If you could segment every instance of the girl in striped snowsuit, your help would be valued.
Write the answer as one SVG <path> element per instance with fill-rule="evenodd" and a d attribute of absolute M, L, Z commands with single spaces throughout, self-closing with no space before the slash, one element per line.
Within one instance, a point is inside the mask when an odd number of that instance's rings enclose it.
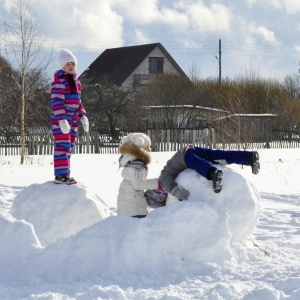
<path fill-rule="evenodd" d="M 51 119 L 52 130 L 55 144 L 54 153 L 54 167 L 55 183 L 72 184 L 76 183 L 76 180 L 70 176 L 70 159 L 75 147 L 79 119 L 82 123 L 86 133 L 89 129 L 89 124 L 84 107 L 81 102 L 81 84 L 76 75 L 77 68 L 77 62 L 76 58 L 70 50 L 66 49 L 62 49 L 59 53 L 59 60 L 61 69 L 55 72 L 51 88 L 51 108 L 52 112 Z"/>

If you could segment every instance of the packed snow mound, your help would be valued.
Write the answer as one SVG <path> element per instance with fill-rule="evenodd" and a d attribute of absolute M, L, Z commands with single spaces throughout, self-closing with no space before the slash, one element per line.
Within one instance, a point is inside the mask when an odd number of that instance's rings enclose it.
<path fill-rule="evenodd" d="M 19 220 L 24 220 L 33 224 L 34 229 L 42 245 L 46 246 L 54 242 L 58 239 L 72 236 L 81 230 L 90 226 L 100 221 L 109 216 L 109 210 L 106 204 L 96 195 L 86 187 L 81 184 L 71 185 L 56 185 L 51 182 L 47 182 L 42 184 L 33 184 L 23 189 L 15 198 L 11 210 L 11 215 Z"/>
<path fill-rule="evenodd" d="M 208 262 L 219 262 L 230 259 L 232 255 L 229 243 L 231 237 L 227 225 L 227 218 L 226 214 L 216 210 L 205 203 L 185 201 L 168 207 L 159 208 L 150 213 L 146 218 L 140 219 L 136 218 L 112 216 L 80 232 L 75 236 L 65 239 L 61 239 L 48 247 L 31 261 L 32 265 L 27 269 L 34 270 L 37 276 L 53 281 L 75 282 L 83 280 L 88 277 L 105 276 L 109 278 L 117 273 L 120 278 L 128 276 L 145 276 L 146 273 L 152 277 L 160 276 L 162 270 L 167 271 L 175 268 L 177 273 L 184 274 L 201 263 Z"/>
<path fill-rule="evenodd" d="M 48 247 L 31 261 L 30 270 L 36 270 L 36 275 L 45 278 L 50 281 L 58 282 L 62 280 L 72 282 L 83 280 L 89 276 L 96 277 L 105 275 L 109 278 L 117 273 L 120 278 L 135 276 L 145 276 L 145 272 L 152 277 L 160 276 L 161 270 L 173 272 L 180 274 L 190 273 L 199 268 L 199 264 L 210 262 L 217 263 L 234 259 L 231 246 L 231 240 L 243 240 L 252 234 L 257 222 L 260 212 L 258 202 L 259 196 L 254 187 L 239 174 L 224 167 L 224 186 L 221 193 L 215 194 L 212 189 L 212 182 L 207 180 L 192 170 L 186 170 L 179 175 L 177 181 L 191 192 L 188 201 L 175 201 L 168 198 L 168 206 L 152 210 L 147 217 L 142 219 L 112 216 L 94 225 L 79 232 L 75 236 L 65 239 L 61 239 Z"/>
<path fill-rule="evenodd" d="M 82 281 L 88 278 L 105 276 L 107 278 L 115 277 L 116 284 L 124 282 L 124 278 L 138 277 L 146 275 L 158 279 L 162 270 L 182 275 L 197 273 L 204 263 L 219 263 L 235 259 L 232 249 L 231 241 L 244 239 L 253 234 L 259 215 L 259 195 L 251 184 L 240 174 L 224 167 L 224 184 L 222 192 L 217 194 L 212 191 L 212 182 L 207 180 L 194 171 L 187 169 L 178 176 L 177 182 L 191 192 L 188 201 L 175 201 L 169 198 L 168 205 L 151 211 L 147 217 L 141 219 L 128 217 L 110 216 L 107 206 L 87 188 L 79 184 L 71 186 L 55 185 L 51 182 L 27 187 L 15 197 L 11 212 L 14 217 L 31 223 L 44 248 L 37 252 L 32 251 L 33 255 L 26 263 L 26 269 L 29 273 L 22 273 L 24 280 L 34 280 L 34 278 L 42 278 L 49 283 L 67 282 L 72 283 Z M 32 244 L 32 235 L 27 240 Z"/>
<path fill-rule="evenodd" d="M 23 220 L 17 220 L 7 213 L 0 213 L 0 239 L 1 243 L 0 252 L 0 273 L 9 272 L 12 265 L 17 264 L 17 265 L 21 262 L 25 262 L 32 257 L 32 255 L 36 254 L 41 247 L 39 240 L 35 233 L 34 229 L 31 223 L 29 223 Z M 6 268 L 9 264 L 10 268 Z"/>
<path fill-rule="evenodd" d="M 205 203 L 216 211 L 222 212 L 228 215 L 228 228 L 233 240 L 240 240 L 252 235 L 257 224 L 260 214 L 260 204 L 259 206 L 260 195 L 256 188 L 240 174 L 226 167 L 218 166 L 223 172 L 223 190 L 219 193 L 214 193 L 212 187 L 212 181 L 209 181 L 192 169 L 187 169 L 180 174 L 179 175 L 176 180 L 179 185 L 189 190 L 190 194 L 188 201 L 192 201 Z M 177 202 L 177 199 L 169 195 L 167 205 Z"/>

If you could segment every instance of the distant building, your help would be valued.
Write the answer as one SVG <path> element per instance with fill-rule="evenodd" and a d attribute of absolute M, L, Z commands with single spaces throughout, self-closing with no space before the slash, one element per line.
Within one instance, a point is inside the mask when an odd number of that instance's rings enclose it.
<path fill-rule="evenodd" d="M 273 125 L 275 120 L 278 116 L 275 114 L 269 114 L 233 114 L 217 118 L 211 122 L 210 126 L 215 129 L 215 137 L 218 142 L 234 143 L 253 142 L 270 141 L 272 135 L 273 129 Z"/>
<path fill-rule="evenodd" d="M 118 86 L 123 87 L 130 87 L 136 85 L 144 85 L 149 83 L 155 74 L 170 74 L 187 77 L 184 72 L 164 47 L 159 43 L 149 44 L 108 49 L 107 49 L 82 73 L 79 77 L 83 85 L 90 85 L 99 84 L 105 80 Z"/>
<path fill-rule="evenodd" d="M 216 119 L 228 115 L 228 112 L 224 110 L 213 108 L 200 106 L 186 105 L 158 105 L 156 106 L 145 106 L 144 123 L 147 129 L 164 129 L 187 128 L 195 128 L 200 129 L 208 127 L 211 122 Z"/>

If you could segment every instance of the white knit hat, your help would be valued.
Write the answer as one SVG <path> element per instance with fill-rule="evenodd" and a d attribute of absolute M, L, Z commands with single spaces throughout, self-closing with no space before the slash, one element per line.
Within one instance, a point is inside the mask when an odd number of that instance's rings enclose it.
<path fill-rule="evenodd" d="M 66 49 L 61 49 L 59 52 L 59 60 L 60 66 L 63 70 L 64 65 L 68 62 L 73 62 L 77 67 L 77 60 L 75 56 L 70 50 Z"/>
<path fill-rule="evenodd" d="M 122 140 L 122 144 L 126 143 L 130 143 L 129 142 L 135 145 L 140 148 L 145 148 L 150 145 L 151 145 L 151 141 L 149 137 L 145 134 L 141 133 L 131 133 L 126 136 L 124 136 Z"/>

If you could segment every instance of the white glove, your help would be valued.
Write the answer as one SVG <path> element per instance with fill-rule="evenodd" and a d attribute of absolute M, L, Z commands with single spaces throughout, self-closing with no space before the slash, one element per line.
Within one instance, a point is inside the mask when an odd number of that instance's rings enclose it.
<path fill-rule="evenodd" d="M 170 191 L 171 195 L 175 196 L 178 200 L 182 201 L 183 200 L 187 200 L 189 195 L 189 191 L 183 188 L 178 188 L 180 187 L 176 186 Z"/>
<path fill-rule="evenodd" d="M 59 125 L 61 130 L 64 134 L 68 134 L 69 133 L 71 128 L 67 120 L 65 119 L 59 121 Z"/>
<path fill-rule="evenodd" d="M 83 128 L 85 132 L 88 132 L 89 130 L 89 122 L 87 117 L 86 116 L 82 116 L 84 117 L 81 117 L 80 121 L 82 122 Z"/>

